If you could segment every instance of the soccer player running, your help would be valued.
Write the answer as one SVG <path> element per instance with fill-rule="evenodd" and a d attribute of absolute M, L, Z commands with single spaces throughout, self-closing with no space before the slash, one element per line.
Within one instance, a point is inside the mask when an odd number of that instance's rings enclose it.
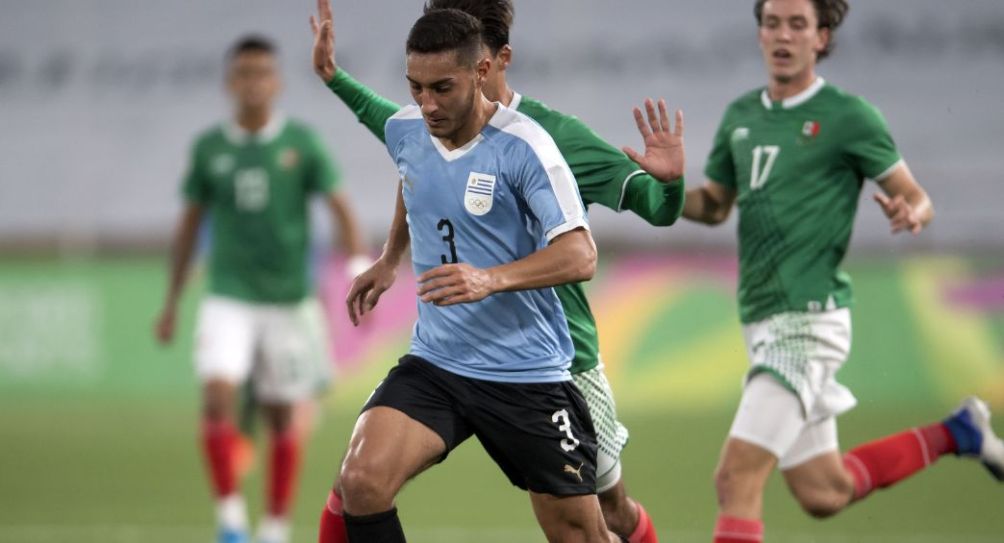
<path fill-rule="evenodd" d="M 195 354 L 196 369 L 203 387 L 202 444 L 217 505 L 218 542 L 231 543 L 247 542 L 247 513 L 238 485 L 235 464 L 237 394 L 250 378 L 270 429 L 267 513 L 259 528 L 258 539 L 261 543 L 286 543 L 289 539 L 288 515 L 294 493 L 300 454 L 299 434 L 293 426 L 293 408 L 310 401 L 327 383 L 329 362 L 320 307 L 310 291 L 307 264 L 309 238 L 308 201 L 314 193 L 323 195 L 338 224 L 342 248 L 358 262 L 366 259 L 353 215 L 339 184 L 339 174 L 318 136 L 302 123 L 284 118 L 273 106 L 281 85 L 275 47 L 266 39 L 249 36 L 236 42 L 228 56 L 226 87 L 235 105 L 234 120 L 209 129 L 196 140 L 183 186 L 185 206 L 174 235 L 169 288 L 155 331 L 160 342 L 169 343 L 174 336 L 177 306 L 185 284 L 199 228 L 206 216 L 212 220 L 208 294 L 199 308 Z"/>
<path fill-rule="evenodd" d="M 997 479 L 1004 477 L 1004 445 L 991 429 L 987 405 L 975 398 L 966 399 L 960 408 L 944 421 L 904 431 L 858 447 L 842 456 L 839 451 L 835 417 L 855 406 L 855 397 L 834 378 L 851 350 L 850 282 L 838 268 L 846 252 L 864 178 L 875 180 L 882 192 L 874 198 L 889 220 L 892 232 L 919 233 L 933 216 L 931 202 L 902 159 L 878 110 L 866 101 L 825 82 L 816 73 L 815 65 L 831 51 L 834 34 L 849 8 L 845 0 L 759 0 L 754 3 L 760 45 L 769 76 L 768 86 L 743 95 L 728 107 L 716 135 L 705 171 L 708 181 L 702 187 L 687 191 L 684 217 L 712 225 L 725 221 L 735 203 L 739 208 L 739 307 L 751 364 L 739 406 L 715 474 L 720 513 L 714 533 L 715 543 L 762 542 L 762 497 L 765 483 L 775 466 L 780 469 L 793 496 L 809 515 L 828 518 L 879 489 L 895 484 L 949 453 L 980 458 Z"/>
<path fill-rule="evenodd" d="M 479 20 L 459 10 L 434 10 L 414 23 L 407 40 L 406 75 L 415 104 L 401 109 L 385 123 L 386 145 L 401 175 L 393 225 L 381 258 L 354 282 L 346 302 L 353 322 L 373 308 L 390 282 L 409 242 L 418 285 L 418 317 L 409 351 L 372 394 L 357 421 L 338 479 L 342 494 L 337 507 L 326 507 L 321 520 L 320 542 L 342 541 L 343 529 L 351 542 L 390 543 L 406 541 L 393 502 L 402 486 L 474 434 L 514 485 L 528 491 L 537 520 L 550 542 L 618 541 L 606 528 L 596 495 L 596 444 L 587 406 L 568 371 L 574 351 L 560 301 L 551 286 L 592 278 L 596 254 L 574 178 L 550 136 L 528 117 L 486 99 L 482 92 L 492 61 L 483 51 Z"/>
<path fill-rule="evenodd" d="M 670 226 L 679 217 L 683 203 L 682 177 L 684 162 L 682 113 L 677 113 L 675 130 L 671 131 L 668 119 L 661 125 L 656 121 L 646 139 L 645 156 L 631 155 L 639 163 L 661 168 L 655 178 L 618 150 L 603 140 L 577 118 L 556 111 L 535 100 L 515 92 L 507 83 L 506 70 L 513 58 L 508 34 L 515 12 L 511 0 L 430 0 L 425 7 L 425 13 L 437 9 L 459 9 L 479 19 L 483 28 L 486 53 L 492 61 L 483 90 L 486 97 L 532 118 L 550 134 L 571 169 L 585 204 L 595 203 L 617 211 L 629 210 L 656 226 Z M 614 399 L 600 362 L 596 325 L 582 284 L 572 283 L 556 286 L 575 348 L 571 371 L 573 379 L 585 397 L 596 429 L 599 448 L 597 463 L 597 489 L 607 527 L 631 543 L 654 543 L 658 540 L 654 526 L 643 506 L 628 497 L 621 475 L 620 454 L 628 439 L 628 431 L 618 420 Z M 315 36 L 314 59 L 315 70 L 332 91 L 344 101 L 371 132 L 384 142 L 386 120 L 400 110 L 401 106 L 380 96 L 354 79 L 335 63 L 333 24 L 329 0 L 318 0 L 318 20 L 313 21 Z M 331 505 L 337 513 L 337 489 Z M 665 119 L 665 103 L 659 103 L 660 109 Z"/>

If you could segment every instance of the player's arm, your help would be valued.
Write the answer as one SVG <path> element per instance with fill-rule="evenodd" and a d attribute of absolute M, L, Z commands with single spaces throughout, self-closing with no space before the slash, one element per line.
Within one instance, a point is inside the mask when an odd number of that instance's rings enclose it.
<path fill-rule="evenodd" d="M 314 36 L 313 61 L 315 72 L 324 82 L 350 109 L 361 123 L 383 142 L 385 138 L 384 128 L 387 120 L 401 108 L 398 104 L 381 96 L 353 78 L 344 69 L 339 69 L 335 61 L 335 39 L 333 29 L 333 16 L 329 0 L 318 0 L 317 5 L 318 13 L 317 17 L 311 16 L 310 21 Z"/>
<path fill-rule="evenodd" d="M 658 102 L 658 117 L 653 101 L 649 99 L 645 101 L 647 121 L 639 108 L 634 108 L 633 112 L 636 123 L 645 145 L 644 153 L 639 153 L 627 146 L 623 149 L 626 156 L 643 168 L 626 178 L 622 190 L 622 196 L 617 210 L 628 209 L 655 226 L 667 226 L 675 223 L 682 213 L 685 199 L 683 179 L 685 168 L 685 155 L 683 139 L 684 123 L 682 110 L 675 111 L 675 127 L 671 127 L 666 104 L 661 98 Z"/>
<path fill-rule="evenodd" d="M 390 288 L 396 279 L 397 269 L 410 243 L 410 238 L 401 184 L 399 183 L 397 194 L 395 211 L 387 241 L 380 256 L 374 264 L 355 278 L 345 299 L 350 319 L 354 325 L 358 325 L 362 316 L 374 308 L 383 292 Z"/>
<path fill-rule="evenodd" d="M 913 234 L 918 234 L 933 219 L 934 213 L 933 206 L 929 197 L 925 190 L 919 185 L 905 162 L 900 161 L 893 171 L 878 183 L 884 193 L 875 193 L 874 198 L 890 222 L 891 230 L 894 234 L 903 231 L 907 231 Z"/>
<path fill-rule="evenodd" d="M 337 237 L 339 245 L 344 253 L 348 255 L 347 272 L 350 277 L 355 277 L 370 267 L 371 261 L 363 242 L 360 229 L 353 209 L 345 195 L 340 191 L 335 191 L 327 194 L 326 201 L 337 226 Z"/>
<path fill-rule="evenodd" d="M 175 229 L 172 242 L 168 290 L 162 311 L 157 322 L 155 332 L 158 340 L 163 343 L 169 343 L 173 339 L 176 320 L 176 313 L 181 294 L 187 279 L 199 229 L 203 215 L 203 208 L 201 204 L 190 203 L 184 209 Z"/>
<path fill-rule="evenodd" d="M 426 272 L 418 277 L 419 287 L 418 294 L 423 302 L 444 306 L 453 304 L 475 302 L 493 294 L 501 292 L 546 288 L 562 284 L 586 281 L 592 278 L 595 271 L 597 255 L 595 245 L 588 230 L 583 227 L 558 235 L 544 248 L 514 262 L 486 269 L 480 269 L 464 263 L 442 265 Z"/>
<path fill-rule="evenodd" d="M 718 225 L 727 220 L 734 205 L 736 197 L 736 190 L 718 182 L 709 179 L 704 185 L 686 192 L 683 209 L 683 216 L 689 220 L 710 225 Z"/>

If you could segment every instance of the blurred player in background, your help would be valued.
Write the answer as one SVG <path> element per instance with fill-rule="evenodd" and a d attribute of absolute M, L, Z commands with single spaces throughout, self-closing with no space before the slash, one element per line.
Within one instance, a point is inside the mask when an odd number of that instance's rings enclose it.
<path fill-rule="evenodd" d="M 467 439 L 475 435 L 511 483 L 527 491 L 537 520 L 550 542 L 617 542 L 606 528 L 596 495 L 596 440 L 587 405 L 568 372 L 575 351 L 554 285 L 591 279 L 597 255 L 573 176 L 550 136 L 528 117 L 484 98 L 482 90 L 492 61 L 483 51 L 481 24 L 469 14 L 453 9 L 429 11 L 414 24 L 407 39 L 407 78 L 415 104 L 401 109 L 386 122 L 386 144 L 401 178 L 390 237 L 379 260 L 354 281 L 347 300 L 353 322 L 372 308 L 396 276 L 396 269 L 409 243 L 418 285 L 418 316 L 409 351 L 375 389 L 358 419 L 338 478 L 345 508 L 326 507 L 321 517 L 320 542 L 342 541 L 345 532 L 353 543 L 403 543 L 405 539 L 394 503 L 405 482 L 437 463 Z"/>
<path fill-rule="evenodd" d="M 970 397 L 945 421 L 905 431 L 840 454 L 835 417 L 857 404 L 851 392 L 834 379 L 850 352 L 850 279 L 838 269 L 847 249 L 864 178 L 874 180 L 882 191 L 873 197 L 889 220 L 892 232 L 919 233 L 933 217 L 932 204 L 897 151 L 883 117 L 874 106 L 829 84 L 816 75 L 815 65 L 831 52 L 834 34 L 849 8 L 845 0 L 757 0 L 755 6 L 760 46 L 769 76 L 767 87 L 743 95 L 728 107 L 717 132 L 705 171 L 708 180 L 703 187 L 687 191 L 684 217 L 711 225 L 725 222 L 734 204 L 739 207 L 739 305 L 751 366 L 737 413 L 723 449 L 715 478 L 720 513 L 714 535 L 715 543 L 762 542 L 762 497 L 766 479 L 776 466 L 780 469 L 793 496 L 810 516 L 830 517 L 874 491 L 900 481 L 949 453 L 980 458 L 998 479 L 1004 476 L 1004 445 L 990 427 L 988 409 L 982 401 Z"/>
<path fill-rule="evenodd" d="M 167 344 L 174 336 L 178 303 L 186 280 L 198 231 L 205 217 L 212 219 L 208 294 L 200 305 L 196 334 L 195 363 L 203 387 L 202 444 L 217 505 L 218 536 L 221 543 L 247 542 L 248 518 L 235 467 L 237 398 L 242 385 L 250 379 L 270 431 L 267 513 L 258 530 L 259 543 L 285 543 L 289 541 L 288 517 L 299 465 L 301 432 L 294 431 L 294 407 L 310 402 L 327 384 L 330 361 L 320 305 L 311 292 L 308 268 L 309 233 L 308 202 L 313 195 L 323 195 L 337 222 L 341 245 L 355 267 L 366 269 L 366 259 L 353 214 L 339 186 L 339 173 L 319 137 L 306 125 L 286 118 L 273 107 L 282 86 L 275 47 L 268 39 L 248 36 L 235 43 L 228 56 L 227 88 L 235 106 L 234 118 L 203 133 L 195 143 L 183 189 L 186 204 L 174 236 L 169 285 L 165 305 L 156 325 L 157 338 Z"/>
<path fill-rule="evenodd" d="M 616 211 L 629 210 L 656 226 L 672 225 L 681 213 L 683 202 L 682 176 L 684 163 L 682 112 L 677 114 L 675 131 L 671 131 L 664 103 L 660 103 L 664 124 L 650 116 L 654 123 L 645 140 L 646 156 L 631 155 L 637 162 L 603 140 L 577 118 L 556 111 L 539 102 L 514 91 L 507 83 L 506 72 L 513 56 L 509 38 L 515 8 L 510 0 L 430 0 L 425 7 L 426 13 L 436 9 L 458 9 L 478 18 L 482 24 L 487 53 L 492 61 L 483 91 L 485 96 L 532 118 L 551 135 L 572 171 L 584 202 L 588 205 L 595 203 Z M 573 379 L 586 398 L 596 429 L 599 446 L 597 465 L 597 489 L 605 520 L 611 530 L 632 543 L 654 543 L 657 539 L 654 525 L 641 505 L 628 497 L 621 475 L 620 455 L 628 439 L 627 429 L 618 421 L 614 398 L 601 364 L 595 320 L 581 284 L 573 283 L 556 286 L 575 348 L 575 355 L 571 369 Z M 400 110 L 401 106 L 378 95 L 354 79 L 335 63 L 333 24 L 329 0 L 318 0 L 319 22 L 315 22 L 314 69 L 325 82 L 353 111 L 364 125 L 381 141 L 385 140 L 384 128 L 388 119 Z M 333 492 L 331 506 L 337 513 L 339 497 Z"/>

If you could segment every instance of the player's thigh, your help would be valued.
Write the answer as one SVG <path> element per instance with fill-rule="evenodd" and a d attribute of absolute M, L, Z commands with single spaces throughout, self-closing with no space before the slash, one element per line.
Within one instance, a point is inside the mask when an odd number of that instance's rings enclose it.
<path fill-rule="evenodd" d="M 196 326 L 194 356 L 197 375 L 203 383 L 218 381 L 234 384 L 242 383 L 250 375 L 256 342 L 255 315 L 255 306 L 237 300 L 216 296 L 208 296 L 201 302 L 198 313 Z"/>
<path fill-rule="evenodd" d="M 579 542 L 610 541 L 607 530 L 596 495 L 585 495 L 561 497 L 530 492 L 530 497 L 535 515 L 549 542 Z"/>
<path fill-rule="evenodd" d="M 381 489 L 393 496 L 407 481 L 439 460 L 446 453 L 446 444 L 436 432 L 397 409 L 381 406 L 377 406 L 366 410 L 357 419 L 340 473 L 340 484 L 351 488 L 354 484 L 363 486 L 367 489 L 376 488 Z"/>
<path fill-rule="evenodd" d="M 270 306 L 262 314 L 260 325 L 261 334 L 260 359 L 254 373 L 256 395 L 265 403 L 291 404 L 312 398 L 326 387 L 330 377 L 330 360 L 323 330 L 323 318 L 315 300 L 308 299 L 296 304 Z"/>
<path fill-rule="evenodd" d="M 576 386 L 570 381 L 554 383 L 498 383 L 470 380 L 472 403 L 464 406 L 474 432 L 486 450 L 515 486 L 537 493 L 564 497 L 596 493 L 596 448 L 595 431 L 585 402 Z"/>
<path fill-rule="evenodd" d="M 753 376 L 745 385 L 738 409 L 729 432 L 729 440 L 738 440 L 758 447 L 770 453 L 777 459 L 783 458 L 796 442 L 807 424 L 799 397 L 784 386 L 770 373 L 763 372 Z"/>
<path fill-rule="evenodd" d="M 620 455 L 629 438 L 628 430 L 618 419 L 615 401 L 612 390 L 601 366 L 573 375 L 573 381 L 586 401 L 596 434 L 597 448 L 597 492 L 602 493 L 614 487 L 621 478 Z"/>
<path fill-rule="evenodd" d="M 822 517 L 831 515 L 846 506 L 852 500 L 854 487 L 853 479 L 844 466 L 842 455 L 836 450 L 828 450 L 792 467 L 784 468 L 782 473 L 791 492 L 805 509 L 814 515 Z"/>

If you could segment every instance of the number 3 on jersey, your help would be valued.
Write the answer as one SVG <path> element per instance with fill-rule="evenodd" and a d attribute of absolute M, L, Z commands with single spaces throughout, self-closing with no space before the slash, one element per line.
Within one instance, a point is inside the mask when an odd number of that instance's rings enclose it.
<path fill-rule="evenodd" d="M 750 182 L 750 190 L 757 190 L 763 187 L 766 183 L 768 179 L 772 168 L 780 151 L 779 146 L 756 146 L 753 150 L 753 155 Z"/>
<path fill-rule="evenodd" d="M 452 224 L 449 220 L 444 218 L 439 221 L 437 225 L 437 230 L 444 233 L 442 240 L 447 242 L 451 256 L 441 255 L 441 264 L 454 264 L 458 262 L 454 237 L 455 232 Z"/>

